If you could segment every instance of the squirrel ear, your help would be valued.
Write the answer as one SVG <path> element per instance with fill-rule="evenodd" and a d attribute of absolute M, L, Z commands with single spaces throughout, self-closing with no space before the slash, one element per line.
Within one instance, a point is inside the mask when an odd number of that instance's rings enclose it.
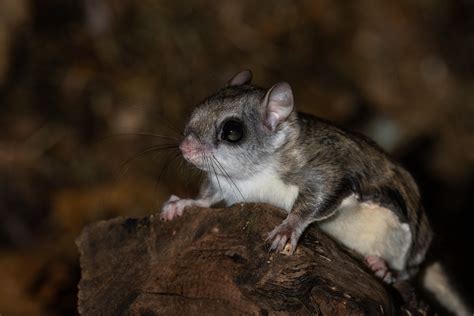
<path fill-rule="evenodd" d="M 271 88 L 267 91 L 263 102 L 264 116 L 264 125 L 272 131 L 282 122 L 286 120 L 292 111 L 294 106 L 294 102 L 292 90 L 289 84 L 285 82 L 281 82 L 276 84 Z"/>
<path fill-rule="evenodd" d="M 234 75 L 228 82 L 228 86 L 236 86 L 250 83 L 252 79 L 252 73 L 250 70 L 246 69 Z"/>

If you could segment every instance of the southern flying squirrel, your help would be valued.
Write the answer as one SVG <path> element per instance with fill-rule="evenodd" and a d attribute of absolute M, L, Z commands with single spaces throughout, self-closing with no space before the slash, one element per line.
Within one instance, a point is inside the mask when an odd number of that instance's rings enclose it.
<path fill-rule="evenodd" d="M 271 204 L 285 210 L 288 214 L 285 220 L 270 233 L 271 250 L 294 253 L 301 234 L 314 221 L 329 235 L 366 258 L 366 262 L 376 275 L 387 282 L 408 278 L 416 273 L 431 243 L 432 233 L 429 222 L 420 201 L 419 190 L 412 176 L 371 140 L 359 134 L 347 131 L 317 117 L 295 111 L 292 89 L 288 83 L 278 83 L 267 90 L 251 85 L 251 72 L 247 70 L 235 75 L 224 88 L 207 98 L 195 108 L 186 126 L 180 148 L 184 158 L 198 168 L 207 172 L 208 176 L 202 185 L 199 196 L 195 199 L 181 199 L 173 195 L 163 206 L 161 216 L 162 220 L 171 220 L 182 215 L 185 208 L 191 206 L 207 207 L 222 201 L 229 205 L 241 202 L 258 202 Z"/>

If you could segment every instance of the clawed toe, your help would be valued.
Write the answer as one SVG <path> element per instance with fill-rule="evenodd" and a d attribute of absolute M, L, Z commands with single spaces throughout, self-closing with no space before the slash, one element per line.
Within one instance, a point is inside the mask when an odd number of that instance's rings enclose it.
<path fill-rule="evenodd" d="M 274 238 L 272 243 L 270 247 L 270 251 L 272 251 L 279 252 L 283 250 L 288 240 L 288 237 L 285 235 L 276 235 Z"/>
<path fill-rule="evenodd" d="M 378 256 L 371 255 L 365 257 L 365 260 L 369 268 L 373 271 L 375 275 L 387 283 L 392 283 L 393 279 L 392 274 L 384 259 Z"/>
<path fill-rule="evenodd" d="M 283 252 L 288 255 L 290 255 L 294 253 L 299 236 L 296 231 L 292 226 L 288 224 L 284 222 L 278 226 L 271 232 L 269 234 L 266 241 L 272 241 L 268 251 Z"/>
<path fill-rule="evenodd" d="M 178 197 L 174 195 L 173 194 L 163 206 L 161 213 L 160 218 L 163 221 L 171 221 L 176 218 L 182 216 L 185 208 L 191 204 L 190 200 L 181 199 Z"/>

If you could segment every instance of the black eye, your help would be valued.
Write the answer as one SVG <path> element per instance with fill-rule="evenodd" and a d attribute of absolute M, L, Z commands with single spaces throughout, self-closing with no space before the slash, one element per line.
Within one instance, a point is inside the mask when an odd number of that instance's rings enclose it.
<path fill-rule="evenodd" d="M 222 130 L 221 138 L 226 141 L 233 143 L 235 143 L 241 140 L 243 136 L 244 132 L 243 124 L 241 122 L 234 120 L 229 120 L 223 125 Z"/>

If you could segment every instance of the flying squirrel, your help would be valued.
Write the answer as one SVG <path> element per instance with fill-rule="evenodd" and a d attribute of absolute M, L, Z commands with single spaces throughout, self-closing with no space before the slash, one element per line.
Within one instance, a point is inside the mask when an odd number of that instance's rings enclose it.
<path fill-rule="evenodd" d="M 191 206 L 208 207 L 223 201 L 227 205 L 244 202 L 267 203 L 282 209 L 287 213 L 286 219 L 269 233 L 270 249 L 279 252 L 285 250 L 289 255 L 295 251 L 300 237 L 309 224 L 316 223 L 327 234 L 345 246 L 360 254 L 376 276 L 389 283 L 407 279 L 417 274 L 431 243 L 433 233 L 421 201 L 418 187 L 411 175 L 374 142 L 363 135 L 342 129 L 327 121 L 311 115 L 295 111 L 292 89 L 287 82 L 279 82 L 269 89 L 264 89 L 251 85 L 252 73 L 246 69 L 231 78 L 226 86 L 208 97 L 195 108 L 184 130 L 184 138 L 180 144 L 180 149 L 185 160 L 208 174 L 201 186 L 199 195 L 194 199 L 182 199 L 173 195 L 164 203 L 161 213 L 161 220 L 172 220 L 182 215 L 185 209 Z M 450 311 L 458 315 L 470 315 L 469 311 L 450 284 L 440 264 L 436 263 L 426 268 L 423 285 Z"/>

